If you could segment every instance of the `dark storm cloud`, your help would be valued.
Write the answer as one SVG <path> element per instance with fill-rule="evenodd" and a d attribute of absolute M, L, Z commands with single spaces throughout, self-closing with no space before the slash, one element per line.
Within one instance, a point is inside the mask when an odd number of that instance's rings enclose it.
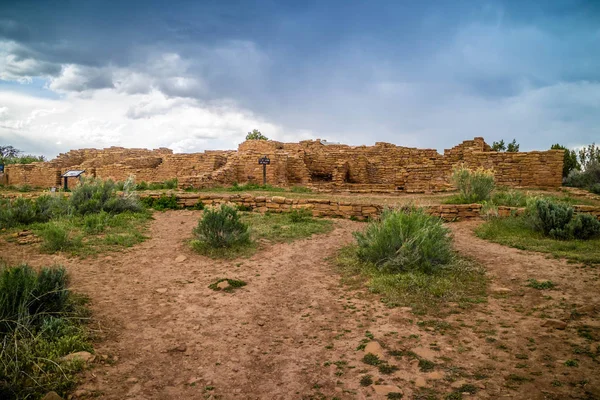
<path fill-rule="evenodd" d="M 600 76 L 600 1 L 562 0 L 540 2 L 500 1 L 473 2 L 457 0 L 412 2 L 312 1 L 301 2 L 191 1 L 168 2 L 150 1 L 22 1 L 1 3 L 0 37 L 13 44 L 10 76 L 38 76 L 57 77 L 50 87 L 61 91 L 79 91 L 115 87 L 123 93 L 146 93 L 155 88 L 170 97 L 194 98 L 206 101 L 228 99 L 282 126 L 313 131 L 324 137 L 358 144 L 385 141 L 444 148 L 477 134 L 492 140 L 516 137 L 524 149 L 542 147 L 566 137 L 580 142 L 599 137 L 598 117 L 587 114 L 596 107 Z M 66 64 L 75 64 L 76 70 L 64 70 Z"/>

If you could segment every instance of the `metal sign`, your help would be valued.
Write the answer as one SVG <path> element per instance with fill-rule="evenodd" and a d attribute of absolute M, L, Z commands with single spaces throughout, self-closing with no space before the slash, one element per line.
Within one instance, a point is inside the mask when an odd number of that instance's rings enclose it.
<path fill-rule="evenodd" d="M 266 156 L 259 158 L 258 163 L 260 165 L 269 165 L 270 163 L 270 159 Z"/>
<path fill-rule="evenodd" d="M 74 177 L 78 177 L 86 171 L 83 170 L 70 170 L 66 172 L 61 176 L 64 178 Z"/>

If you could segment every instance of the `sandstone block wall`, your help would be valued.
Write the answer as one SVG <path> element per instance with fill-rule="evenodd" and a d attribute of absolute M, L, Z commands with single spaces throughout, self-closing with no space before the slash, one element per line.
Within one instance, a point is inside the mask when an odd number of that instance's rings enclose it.
<path fill-rule="evenodd" d="M 155 150 L 118 148 L 72 150 L 49 162 L 6 166 L 7 183 L 12 185 L 27 184 L 35 186 L 48 187 L 56 185 L 56 175 L 70 169 L 85 169 L 88 175 L 121 181 L 132 175 L 139 181 L 157 182 L 178 177 L 180 187 L 207 187 L 249 182 L 262 184 L 262 167 L 257 160 L 266 154 L 272 161 L 267 168 L 267 183 L 277 186 L 305 185 L 324 190 L 344 190 L 362 192 L 385 192 L 398 191 L 411 193 L 443 191 L 452 188 L 449 178 L 454 165 L 464 163 L 471 167 L 493 168 L 498 184 L 516 187 L 556 188 L 562 185 L 563 150 L 557 150 L 516 153 L 494 153 L 481 137 L 464 142 L 440 154 L 436 150 L 410 148 L 379 142 L 372 146 L 324 145 L 320 140 L 285 143 L 273 141 L 247 141 L 241 144 L 237 151 L 208 151 L 201 153 L 173 154 L 171 150 L 163 148 Z"/>

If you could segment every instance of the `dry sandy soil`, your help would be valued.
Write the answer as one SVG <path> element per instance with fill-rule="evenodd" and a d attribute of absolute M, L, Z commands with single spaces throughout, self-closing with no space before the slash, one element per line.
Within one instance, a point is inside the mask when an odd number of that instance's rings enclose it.
<path fill-rule="evenodd" d="M 105 399 L 321 399 L 387 398 L 377 392 L 402 392 L 405 399 L 443 398 L 460 387 L 475 394 L 463 393 L 462 398 L 567 399 L 600 398 L 600 372 L 591 354 L 597 351 L 600 328 L 598 310 L 600 282 L 599 271 L 532 253 L 509 248 L 476 239 L 471 231 L 475 223 L 452 223 L 457 250 L 482 262 L 490 278 L 489 300 L 466 310 L 458 308 L 443 319 L 415 315 L 405 308 L 387 308 L 375 295 L 343 285 L 330 259 L 341 246 L 352 241 L 351 232 L 365 227 L 360 223 L 336 219 L 334 232 L 287 244 L 267 245 L 251 258 L 218 262 L 193 253 L 186 244 L 200 213 L 195 211 L 170 211 L 156 214 L 147 241 L 128 250 L 83 260 L 39 254 L 34 247 L 3 243 L 2 257 L 11 262 L 26 261 L 33 265 L 64 264 L 70 272 L 74 289 L 89 296 L 100 340 L 95 344 L 97 360 L 87 369 L 75 397 L 97 397 Z M 361 361 L 366 352 L 357 348 L 369 330 L 375 338 L 368 347 L 400 369 L 387 375 Z M 231 293 L 213 291 L 207 287 L 218 278 L 244 279 L 248 285 Z M 422 372 L 416 359 L 388 355 L 389 350 L 410 351 L 436 364 L 432 371 Z M 529 278 L 555 281 L 557 289 L 541 291 L 525 286 Z M 566 330 L 544 325 L 545 317 L 567 321 Z M 379 386 L 361 387 L 359 379 L 368 373 Z M 585 325 L 596 339 L 590 341 L 578 334 Z M 577 360 L 577 366 L 565 366 L 567 360 Z"/>

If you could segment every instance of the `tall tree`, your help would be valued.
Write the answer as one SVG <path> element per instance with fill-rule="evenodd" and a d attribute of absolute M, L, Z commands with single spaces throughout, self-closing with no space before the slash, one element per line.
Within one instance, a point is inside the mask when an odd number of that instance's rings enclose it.
<path fill-rule="evenodd" d="M 563 172 L 562 173 L 563 178 L 567 177 L 571 171 L 576 170 L 580 170 L 581 168 L 580 164 L 578 161 L 577 154 L 575 150 L 571 150 L 557 143 L 551 146 L 551 150 L 564 150 Z"/>

